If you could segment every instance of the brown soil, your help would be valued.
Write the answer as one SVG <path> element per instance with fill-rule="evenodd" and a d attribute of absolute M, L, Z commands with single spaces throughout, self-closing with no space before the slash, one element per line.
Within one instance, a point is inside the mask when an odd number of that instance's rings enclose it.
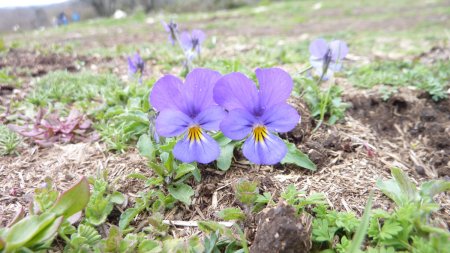
<path fill-rule="evenodd" d="M 406 157 L 409 164 L 414 167 L 417 173 L 422 176 L 437 177 L 450 177 L 450 100 L 446 99 L 439 102 L 432 101 L 426 94 L 408 89 L 400 89 L 398 93 L 391 97 L 388 101 L 384 101 L 377 95 L 360 95 L 347 98 L 353 105 L 349 112 L 354 118 L 358 119 L 367 124 L 378 133 L 381 138 L 395 142 L 403 147 L 401 156 Z"/>
<path fill-rule="evenodd" d="M 282 253 L 296 253 L 309 252 L 312 246 L 311 237 L 311 217 L 306 216 L 298 217 L 296 209 L 281 202 L 277 207 L 265 209 L 257 216 L 258 224 L 258 229 L 255 238 L 249 252 L 256 253 L 271 253 L 275 252 Z"/>
<path fill-rule="evenodd" d="M 0 58 L 0 69 L 8 67 L 13 67 L 11 74 L 18 77 L 36 77 L 41 76 L 56 70 L 66 70 L 70 72 L 75 72 L 80 68 L 79 63 L 82 62 L 89 63 L 90 59 L 85 56 L 79 56 L 66 54 L 46 53 L 40 53 L 36 51 L 31 51 L 19 49 L 11 49 L 4 57 Z"/>

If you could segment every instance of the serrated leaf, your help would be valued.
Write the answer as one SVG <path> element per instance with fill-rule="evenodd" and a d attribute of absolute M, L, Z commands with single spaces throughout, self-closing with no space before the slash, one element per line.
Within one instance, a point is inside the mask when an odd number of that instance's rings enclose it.
<path fill-rule="evenodd" d="M 225 171 L 226 171 L 230 168 L 232 161 L 235 145 L 234 143 L 229 143 L 229 144 L 222 146 L 221 147 L 220 155 L 219 156 L 217 159 L 217 166 L 220 170 Z"/>
<path fill-rule="evenodd" d="M 400 223 L 396 222 L 396 221 L 389 220 L 385 222 L 380 232 L 379 236 L 382 240 L 386 240 L 391 239 L 401 231 L 402 231 L 402 227 Z"/>
<path fill-rule="evenodd" d="M 393 177 L 394 177 L 400 188 L 403 193 L 409 201 L 416 201 L 418 197 L 418 193 L 417 189 L 415 185 L 409 178 L 401 169 L 395 167 L 391 169 L 391 173 Z"/>
<path fill-rule="evenodd" d="M 288 149 L 288 152 L 281 162 L 283 164 L 289 163 L 294 164 L 300 167 L 308 169 L 314 171 L 317 169 L 315 164 L 310 160 L 308 156 L 299 150 L 295 145 L 295 144 L 287 142 L 286 144 Z"/>
<path fill-rule="evenodd" d="M 86 178 L 82 177 L 79 182 L 66 191 L 60 195 L 58 199 L 54 205 L 49 211 L 56 214 L 58 216 L 62 215 L 67 218 L 83 210 L 89 201 L 90 195 L 89 184 Z"/>
<path fill-rule="evenodd" d="M 144 135 L 141 135 L 137 143 L 137 146 L 140 154 L 145 157 L 150 161 L 153 161 L 155 157 L 155 150 L 153 144 L 150 137 L 146 134 L 142 134 Z"/>
<path fill-rule="evenodd" d="M 218 216 L 222 219 L 226 221 L 235 220 L 243 220 L 245 219 L 245 215 L 241 209 L 233 207 L 229 208 L 224 209 L 218 213 Z"/>
<path fill-rule="evenodd" d="M 420 194 L 423 198 L 428 198 L 430 202 L 434 196 L 440 193 L 445 192 L 450 190 L 450 181 L 438 180 L 431 180 L 426 182 L 421 185 Z"/>
<path fill-rule="evenodd" d="M 191 203 L 191 198 L 194 194 L 194 191 L 191 186 L 184 184 L 181 184 L 177 185 L 170 185 L 168 188 L 169 193 L 176 199 L 182 202 L 187 205 L 190 205 Z"/>

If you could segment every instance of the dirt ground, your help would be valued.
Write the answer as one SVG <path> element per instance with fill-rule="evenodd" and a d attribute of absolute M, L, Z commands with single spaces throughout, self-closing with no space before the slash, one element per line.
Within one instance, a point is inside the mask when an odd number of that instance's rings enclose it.
<path fill-rule="evenodd" d="M 448 99 L 437 103 L 421 92 L 405 88 L 385 102 L 372 90 L 355 90 L 345 79 L 337 79 L 338 84 L 347 87 L 343 99 L 351 104 L 344 121 L 332 126 L 323 126 L 317 131 L 313 132 L 315 124 L 304 102 L 292 97 L 289 102 L 299 111 L 303 121 L 285 137 L 292 141 L 317 164 L 318 170 L 313 172 L 291 166 L 252 166 L 237 152 L 231 169 L 226 173 L 215 169 L 213 165 L 202 166 L 202 183 L 191 182 L 196 192 L 191 206 L 178 205 L 166 214 L 166 220 L 218 220 L 216 213 L 224 208 L 239 205 L 234 196 L 234 185 L 242 179 L 256 180 L 260 183 L 259 192 L 271 192 L 277 202 L 281 193 L 290 183 L 309 194 L 315 192 L 323 192 L 330 206 L 338 210 L 354 211 L 361 216 L 371 190 L 375 188 L 376 180 L 390 178 L 390 168 L 399 167 L 408 173 L 414 181 L 418 183 L 435 178 L 450 180 L 450 103 Z M 109 178 L 114 181 L 117 189 L 129 197 L 130 207 L 138 192 L 145 189 L 142 182 L 127 178 L 130 173 L 138 172 L 150 176 L 152 172 L 147 167 L 145 159 L 139 156 L 138 151 L 132 148 L 124 154 L 109 153 L 103 143 L 82 143 L 59 145 L 49 148 L 39 148 L 29 143 L 20 150 L 20 156 L 2 157 L 0 161 L 0 226 L 6 225 L 20 205 L 27 206 L 35 189 L 49 176 L 60 190 L 65 189 L 83 175 L 94 175 L 101 170 L 107 170 Z M 50 53 L 44 56 L 32 50 L 15 49 L 9 52 L 6 57 L 0 60 L 0 68 L 14 67 L 14 74 L 22 78 L 25 87 L 32 87 L 32 79 L 56 70 L 80 71 L 77 62 L 85 62 L 86 66 L 94 65 L 100 68 L 117 68 L 125 59 L 116 58 L 101 58 L 83 55 Z M 449 48 L 438 48 L 417 57 L 426 62 L 431 62 L 439 57 L 449 60 Z M 441 208 L 438 215 L 450 226 L 450 198 L 442 193 L 438 198 Z M 1 86 L 0 102 L 6 104 L 10 97 L 27 89 Z M 379 192 L 375 191 L 374 208 L 392 209 L 394 204 Z M 123 43 L 111 39 L 115 34 L 104 35 L 88 40 L 94 43 Z M 257 220 L 245 231 L 250 238 L 258 237 L 256 230 Z M 178 237 L 195 233 L 192 229 L 173 228 Z M 358 23 L 362 30 L 372 26 L 381 27 L 387 24 L 369 23 Z M 308 226 L 307 220 L 296 221 L 282 220 L 287 223 L 294 222 Z M 416 21 L 402 19 L 399 25 Z M 288 220 L 290 210 L 283 210 L 285 216 Z M 251 31 L 251 36 L 257 35 L 261 30 Z M 303 25 L 303 29 L 321 29 Z M 137 41 L 142 38 L 132 37 L 129 42 Z"/>

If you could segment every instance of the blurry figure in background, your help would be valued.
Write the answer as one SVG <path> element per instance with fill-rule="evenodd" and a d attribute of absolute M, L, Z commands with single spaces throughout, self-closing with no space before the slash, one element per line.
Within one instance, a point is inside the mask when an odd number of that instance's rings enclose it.
<path fill-rule="evenodd" d="M 76 22 L 80 21 L 80 17 L 79 13 L 75 11 L 75 12 L 72 13 L 72 22 Z"/>
<path fill-rule="evenodd" d="M 61 12 L 58 16 L 56 21 L 58 26 L 66 25 L 68 24 L 68 20 L 66 14 L 63 12 Z"/>

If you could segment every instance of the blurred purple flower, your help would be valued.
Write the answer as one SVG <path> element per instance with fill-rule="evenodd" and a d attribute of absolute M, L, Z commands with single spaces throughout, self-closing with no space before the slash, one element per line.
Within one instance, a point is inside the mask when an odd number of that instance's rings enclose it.
<path fill-rule="evenodd" d="M 180 38 L 181 45 L 185 51 L 189 52 L 193 52 L 199 54 L 200 54 L 201 49 L 201 45 L 206 38 L 206 36 L 204 32 L 200 30 L 192 30 L 191 33 L 187 32 L 186 31 L 181 33 Z"/>
<path fill-rule="evenodd" d="M 159 113 L 155 123 L 157 133 L 164 137 L 172 137 L 184 135 L 183 139 L 177 142 L 173 150 L 174 157 L 183 162 L 189 163 L 195 161 L 202 163 L 209 163 L 215 160 L 220 154 L 220 148 L 216 141 L 204 131 L 219 131 L 219 125 L 226 113 L 223 109 L 214 102 L 213 97 L 213 89 L 216 82 L 221 76 L 220 73 L 212 70 L 197 68 L 188 74 L 184 83 L 176 77 L 171 75 L 167 75 L 158 80 L 155 84 L 149 97 L 149 102 Z"/>
<path fill-rule="evenodd" d="M 220 124 L 220 128 L 224 135 L 233 140 L 239 140 L 247 138 L 243 146 L 243 154 L 247 159 L 256 164 L 275 164 L 281 161 L 287 153 L 287 148 L 285 142 L 274 133 L 281 133 L 290 131 L 298 124 L 300 117 L 296 110 L 286 103 L 287 98 L 289 97 L 293 87 L 293 81 L 289 74 L 278 68 L 269 68 L 255 70 L 260 89 L 258 90 L 254 82 L 243 74 L 239 73 L 231 73 L 222 77 L 218 80 L 214 89 L 214 100 L 228 111 L 228 114 Z"/>
<path fill-rule="evenodd" d="M 167 23 L 163 21 L 162 22 L 164 28 L 169 34 L 169 42 L 173 45 L 175 45 L 176 40 L 177 42 L 178 30 L 178 25 L 172 20 L 168 23 Z"/>
<path fill-rule="evenodd" d="M 311 65 L 316 69 L 317 73 L 322 79 L 328 77 L 328 74 L 332 74 L 334 72 L 340 71 L 342 65 L 342 61 L 348 53 L 348 47 L 344 41 L 336 40 L 332 41 L 328 44 L 324 39 L 316 39 L 310 44 L 309 49 L 311 55 L 310 60 Z"/>
<path fill-rule="evenodd" d="M 127 57 L 128 63 L 128 69 L 130 74 L 133 75 L 137 73 L 142 76 L 144 69 L 145 63 L 138 53 L 137 53 L 132 57 Z"/>

